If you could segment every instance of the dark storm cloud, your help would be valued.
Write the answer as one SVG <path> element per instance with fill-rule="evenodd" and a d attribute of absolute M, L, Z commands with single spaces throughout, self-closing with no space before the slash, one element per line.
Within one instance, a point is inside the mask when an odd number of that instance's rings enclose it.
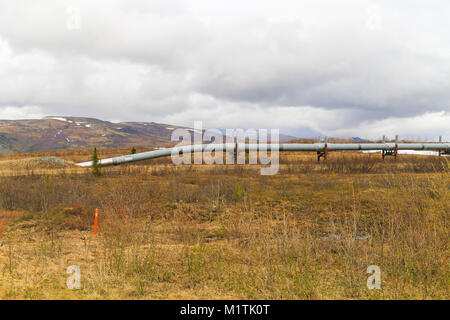
<path fill-rule="evenodd" d="M 365 135 L 377 136 L 384 133 L 410 134 L 417 130 L 433 134 L 450 135 L 447 124 L 450 116 L 450 41 L 448 37 L 450 9 L 447 1 L 429 1 L 425 7 L 418 1 L 252 1 L 70 1 L 50 1 L 0 0 L 0 117 L 32 117 L 51 114 L 90 116 L 113 120 L 136 120 L 161 121 L 192 125 L 192 120 L 204 120 L 212 126 L 276 127 L 328 134 Z M 79 28 L 73 28 L 74 24 L 74 12 L 80 12 Z"/>

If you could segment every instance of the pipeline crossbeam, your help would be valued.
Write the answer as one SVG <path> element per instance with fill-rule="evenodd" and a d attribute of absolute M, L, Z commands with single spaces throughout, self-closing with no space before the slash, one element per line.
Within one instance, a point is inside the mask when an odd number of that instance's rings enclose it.
<path fill-rule="evenodd" d="M 276 150 L 281 151 L 322 152 L 339 151 L 383 151 L 402 150 L 428 150 L 440 152 L 444 154 L 450 153 L 450 143 L 370 143 L 348 144 L 319 143 L 309 144 L 290 143 L 282 144 L 268 144 L 228 143 L 223 144 L 202 144 L 178 146 L 139 153 L 109 158 L 99 160 L 99 164 L 103 166 L 120 164 L 169 156 L 173 154 L 182 154 L 200 152 L 220 152 L 266 151 Z M 75 164 L 82 167 L 88 167 L 92 166 L 92 161 L 88 161 Z"/>

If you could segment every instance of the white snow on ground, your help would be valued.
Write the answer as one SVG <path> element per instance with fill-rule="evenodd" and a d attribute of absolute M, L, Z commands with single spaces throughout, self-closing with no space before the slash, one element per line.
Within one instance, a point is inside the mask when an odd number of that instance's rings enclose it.
<path fill-rule="evenodd" d="M 170 127 L 166 127 L 167 130 L 174 130 L 174 128 Z"/>
<path fill-rule="evenodd" d="M 91 126 L 91 124 L 86 124 L 85 127 L 90 128 Z"/>
<path fill-rule="evenodd" d="M 68 120 L 64 118 L 60 117 L 48 117 L 48 119 L 60 120 L 61 121 L 68 122 Z"/>
<path fill-rule="evenodd" d="M 424 151 L 406 150 L 399 150 L 398 153 L 401 154 L 412 154 L 423 155 L 427 155 L 436 156 L 440 154 L 436 151 Z"/>
<path fill-rule="evenodd" d="M 416 150 L 415 150 L 398 150 L 398 154 L 405 154 L 420 155 L 424 155 L 435 156 L 439 155 L 437 151 Z M 381 155 L 381 151 L 373 150 L 368 150 L 364 151 L 360 151 L 360 152 L 365 153 L 380 153 Z"/>
<path fill-rule="evenodd" d="M 188 129 L 186 130 L 191 131 L 195 133 L 200 133 L 200 134 L 204 132 L 202 130 L 194 129 Z"/>
<path fill-rule="evenodd" d="M 66 122 L 70 123 L 74 123 L 74 121 L 66 119 L 67 118 L 59 117 L 46 117 L 46 119 L 52 119 Z"/>
<path fill-rule="evenodd" d="M 66 137 L 65 138 L 68 143 L 70 143 L 70 139 Z"/>

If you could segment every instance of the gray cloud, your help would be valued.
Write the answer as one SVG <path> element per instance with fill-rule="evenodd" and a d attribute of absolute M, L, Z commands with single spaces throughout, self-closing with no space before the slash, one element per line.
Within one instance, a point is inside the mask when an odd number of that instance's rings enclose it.
<path fill-rule="evenodd" d="M 433 0 L 424 5 L 418 1 L 296 1 L 124 1 L 104 1 L 70 0 L 50 1 L 0 0 L 0 116 L 10 118 L 43 115 L 66 115 L 93 116 L 110 120 L 139 120 L 172 122 L 176 124 L 192 125 L 192 120 L 202 120 L 214 126 L 279 127 L 291 132 L 345 135 L 377 136 L 389 132 L 412 135 L 419 129 L 422 135 L 450 134 L 448 126 L 444 125 L 450 112 L 450 41 L 448 37 L 450 8 L 446 0 Z M 72 6 L 80 10 L 80 29 L 68 29 Z"/>

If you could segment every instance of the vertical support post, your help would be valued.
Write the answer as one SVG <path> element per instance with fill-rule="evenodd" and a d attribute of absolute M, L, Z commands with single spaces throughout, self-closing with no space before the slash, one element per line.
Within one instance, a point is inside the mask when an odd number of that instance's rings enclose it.
<path fill-rule="evenodd" d="M 96 208 L 95 211 L 94 229 L 94 235 L 97 235 L 98 218 L 98 208 Z"/>
<path fill-rule="evenodd" d="M 317 162 L 320 163 L 321 152 L 319 151 L 317 151 Z M 321 141 L 320 136 L 317 136 L 316 144 L 317 143 L 318 145 Z"/>
<path fill-rule="evenodd" d="M 398 157 L 398 145 L 399 135 L 396 135 L 395 140 L 395 149 L 394 153 L 395 159 L 396 161 Z"/>
<path fill-rule="evenodd" d="M 238 163 L 237 159 L 238 155 L 238 144 L 237 137 L 235 134 L 234 139 L 234 150 L 233 161 L 234 165 L 237 165 Z"/>
<path fill-rule="evenodd" d="M 324 151 L 317 151 L 317 160 L 320 164 L 320 158 L 323 157 L 325 162 L 327 161 L 328 151 L 327 142 L 327 138 L 325 138 Z"/>

